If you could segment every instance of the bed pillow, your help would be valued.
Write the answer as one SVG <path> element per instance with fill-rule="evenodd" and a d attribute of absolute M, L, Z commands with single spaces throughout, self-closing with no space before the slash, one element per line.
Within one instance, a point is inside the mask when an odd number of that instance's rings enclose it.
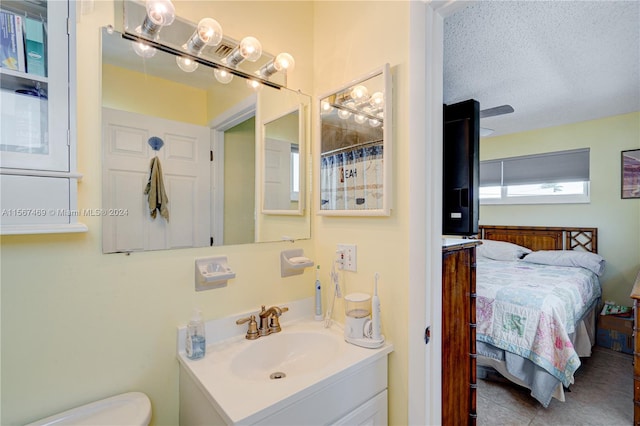
<path fill-rule="evenodd" d="M 583 251 L 544 250 L 529 253 L 521 261 L 533 263 L 560 266 L 582 267 L 589 270 L 600 276 L 604 273 L 605 265 L 605 261 L 603 257 L 594 253 Z"/>
<path fill-rule="evenodd" d="M 512 243 L 500 241 L 481 239 L 482 244 L 476 247 L 476 253 L 477 257 L 503 261 L 509 261 L 521 259 L 524 255 L 533 252 L 529 249 Z"/>

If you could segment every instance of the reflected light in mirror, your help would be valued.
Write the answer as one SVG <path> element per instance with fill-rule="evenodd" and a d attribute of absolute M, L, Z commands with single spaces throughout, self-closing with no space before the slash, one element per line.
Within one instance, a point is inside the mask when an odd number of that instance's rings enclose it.
<path fill-rule="evenodd" d="M 214 69 L 214 75 L 217 81 L 223 84 L 227 84 L 231 82 L 233 78 L 233 75 L 227 71 L 223 69 Z"/>
<path fill-rule="evenodd" d="M 198 63 L 189 58 L 176 56 L 176 62 L 180 69 L 186 72 L 191 72 L 195 71 L 198 67 Z"/>
<path fill-rule="evenodd" d="M 131 41 L 131 44 L 134 51 L 137 55 L 143 58 L 149 58 L 153 57 L 156 53 L 156 49 L 142 42 Z"/>

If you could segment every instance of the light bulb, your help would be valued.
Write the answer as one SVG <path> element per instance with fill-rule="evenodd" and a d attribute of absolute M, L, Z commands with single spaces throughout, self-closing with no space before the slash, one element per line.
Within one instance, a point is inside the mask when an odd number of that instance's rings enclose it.
<path fill-rule="evenodd" d="M 196 54 L 201 52 L 205 46 L 215 46 L 219 44 L 223 37 L 223 33 L 221 25 L 215 20 L 211 18 L 204 18 L 200 20 L 196 29 L 184 47 L 191 52 Z"/>
<path fill-rule="evenodd" d="M 329 102 L 327 101 L 322 101 L 321 104 L 321 108 L 322 112 L 326 113 L 330 112 L 333 108 Z"/>
<path fill-rule="evenodd" d="M 384 94 L 380 92 L 374 92 L 371 97 L 370 101 L 369 101 L 372 106 L 377 107 L 382 107 L 384 102 Z"/>
<path fill-rule="evenodd" d="M 354 116 L 354 119 L 356 123 L 360 124 L 364 123 L 367 119 L 364 115 L 360 114 L 358 114 Z"/>
<path fill-rule="evenodd" d="M 142 42 L 132 41 L 131 43 L 134 51 L 137 55 L 143 58 L 150 58 L 154 56 L 156 52 L 156 49 Z"/>
<path fill-rule="evenodd" d="M 339 109 L 337 115 L 338 113 L 338 117 L 345 120 L 349 118 L 351 116 L 351 112 L 347 111 L 349 110 Z"/>
<path fill-rule="evenodd" d="M 243 39 L 240 44 L 240 50 L 243 57 L 250 62 L 254 62 L 259 59 L 262 54 L 262 47 L 260 42 L 255 38 L 250 36 Z"/>
<path fill-rule="evenodd" d="M 357 85 L 351 90 L 350 94 L 351 98 L 355 100 L 356 101 L 361 101 L 367 98 L 368 96 L 368 90 L 365 86 L 361 85 Z"/>
<path fill-rule="evenodd" d="M 295 61 L 293 57 L 287 53 L 279 53 L 274 59 L 263 66 L 259 71 L 259 75 L 260 75 L 266 78 L 274 74 L 279 71 L 292 71 L 295 66 Z"/>
<path fill-rule="evenodd" d="M 274 62 L 274 67 L 279 71 L 285 70 L 288 71 L 292 71 L 295 67 L 295 61 L 292 55 L 284 52 L 277 55 Z"/>
<path fill-rule="evenodd" d="M 156 37 L 161 28 L 161 27 L 170 25 L 175 20 L 175 9 L 170 0 L 146 0 L 146 8 L 147 14 L 139 30 L 143 34 L 148 37 L 152 38 Z"/>
<path fill-rule="evenodd" d="M 261 89 L 262 85 L 261 83 L 255 80 L 249 79 L 247 79 L 246 82 L 247 86 L 251 89 L 255 91 Z"/>
<path fill-rule="evenodd" d="M 184 57 L 176 56 L 176 62 L 180 69 L 186 72 L 191 72 L 195 71 L 198 67 L 198 63 L 189 58 Z"/>
<path fill-rule="evenodd" d="M 249 36 L 244 38 L 243 38 L 239 45 L 231 51 L 225 59 L 227 64 L 232 67 L 236 67 L 241 62 L 245 60 L 255 62 L 262 54 L 262 47 L 259 41 L 253 37 Z"/>
<path fill-rule="evenodd" d="M 381 125 L 381 121 L 376 119 L 370 119 L 369 121 L 369 125 L 372 127 L 379 127 Z"/>
<path fill-rule="evenodd" d="M 223 84 L 227 84 L 232 81 L 233 77 L 233 75 L 227 71 L 223 69 L 214 69 L 214 75 L 217 81 Z"/>

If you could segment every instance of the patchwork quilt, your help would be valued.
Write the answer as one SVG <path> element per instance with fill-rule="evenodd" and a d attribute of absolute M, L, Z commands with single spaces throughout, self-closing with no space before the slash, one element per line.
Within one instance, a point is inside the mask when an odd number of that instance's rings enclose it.
<path fill-rule="evenodd" d="M 575 327 L 595 300 L 601 296 L 601 288 L 597 275 L 585 268 L 534 264 L 521 261 L 498 261 L 487 259 L 478 259 L 476 272 L 477 340 L 487 343 L 530 360 L 550 373 L 568 387 L 573 381 L 573 375 L 580 365 L 580 361 L 569 336 L 575 332 Z"/>

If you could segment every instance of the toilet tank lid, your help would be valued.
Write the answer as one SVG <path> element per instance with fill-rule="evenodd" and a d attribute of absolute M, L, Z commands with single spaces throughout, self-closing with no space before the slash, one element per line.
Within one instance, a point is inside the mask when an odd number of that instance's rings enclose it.
<path fill-rule="evenodd" d="M 34 426 L 91 425 L 125 425 L 147 426 L 151 418 L 151 404 L 147 395 L 141 392 L 130 392 L 117 395 L 62 412 L 37 421 L 25 426 Z"/>

